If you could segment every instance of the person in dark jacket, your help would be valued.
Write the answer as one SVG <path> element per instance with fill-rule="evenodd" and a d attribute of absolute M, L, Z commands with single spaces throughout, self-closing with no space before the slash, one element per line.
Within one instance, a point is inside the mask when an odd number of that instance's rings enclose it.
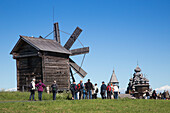
<path fill-rule="evenodd" d="M 102 99 L 106 99 L 106 94 L 105 96 L 106 90 L 106 86 L 103 80 L 101 87 L 101 92 L 100 92 Z"/>
<path fill-rule="evenodd" d="M 88 98 L 92 99 L 92 93 L 93 85 L 90 81 L 90 79 L 88 79 L 88 81 L 85 86 L 86 86 L 87 94 L 87 99 L 90 99 Z"/>
<path fill-rule="evenodd" d="M 76 100 L 75 99 L 77 100 L 77 93 L 78 89 L 76 83 L 77 82 L 73 82 L 73 84 L 71 84 L 70 89 L 72 93 L 72 100 Z"/>
<path fill-rule="evenodd" d="M 155 99 L 157 98 L 157 95 L 155 89 L 152 94 L 152 98 Z"/>
<path fill-rule="evenodd" d="M 41 102 L 42 100 L 42 95 L 43 89 L 45 86 L 41 81 L 40 79 L 38 84 L 36 84 L 36 86 L 38 89 L 38 97 Z"/>
<path fill-rule="evenodd" d="M 53 94 L 53 100 L 56 100 L 56 95 L 58 88 L 55 80 L 51 86 Z"/>

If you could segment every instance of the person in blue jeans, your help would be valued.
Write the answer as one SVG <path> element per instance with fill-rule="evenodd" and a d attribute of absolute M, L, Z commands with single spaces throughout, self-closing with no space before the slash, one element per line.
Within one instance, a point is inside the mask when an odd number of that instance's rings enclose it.
<path fill-rule="evenodd" d="M 86 93 L 85 84 L 83 87 L 83 99 L 85 99 L 86 95 Z"/>
<path fill-rule="evenodd" d="M 32 97 L 34 98 L 31 100 L 35 101 L 34 97 L 35 93 L 35 79 L 33 79 L 30 85 L 30 91 L 31 93 L 29 98 L 30 102 Z"/>
<path fill-rule="evenodd" d="M 115 85 L 113 86 L 114 90 L 114 99 L 118 99 L 118 94 L 119 90 L 117 85 Z"/>
<path fill-rule="evenodd" d="M 92 93 L 93 85 L 90 81 L 90 79 L 87 80 L 89 81 L 85 84 L 87 92 L 87 99 L 90 99 L 88 98 L 92 99 Z"/>
<path fill-rule="evenodd" d="M 40 79 L 38 84 L 36 84 L 36 86 L 38 89 L 38 97 L 40 101 L 42 101 L 42 97 L 43 89 L 45 86 L 46 85 L 42 83 Z"/>
<path fill-rule="evenodd" d="M 56 100 L 56 95 L 58 87 L 57 86 L 56 82 L 55 80 L 51 86 L 53 94 L 53 100 Z"/>

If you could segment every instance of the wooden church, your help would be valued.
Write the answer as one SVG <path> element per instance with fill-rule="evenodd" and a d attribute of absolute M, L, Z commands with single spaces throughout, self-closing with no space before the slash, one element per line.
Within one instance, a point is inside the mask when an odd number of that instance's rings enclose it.
<path fill-rule="evenodd" d="M 37 83 L 40 79 L 47 86 L 52 84 L 55 79 L 57 83 L 60 91 L 67 90 L 69 90 L 70 84 L 70 76 L 74 79 L 72 72 L 72 69 L 79 75 L 83 78 L 88 74 L 70 58 L 70 56 L 82 54 L 85 54 L 89 52 L 89 47 L 85 47 L 77 49 L 71 50 L 70 49 L 82 31 L 83 30 L 78 27 L 77 27 L 68 40 L 64 46 L 61 45 L 60 40 L 60 35 L 58 23 L 55 23 L 53 33 L 54 31 L 54 40 L 42 38 L 41 36 L 37 38 L 36 37 L 20 36 L 20 38 L 12 50 L 10 54 L 12 54 L 14 59 L 16 59 L 17 75 L 17 90 L 22 91 L 27 91 L 30 83 L 31 82 L 33 78 L 35 78 Z"/>

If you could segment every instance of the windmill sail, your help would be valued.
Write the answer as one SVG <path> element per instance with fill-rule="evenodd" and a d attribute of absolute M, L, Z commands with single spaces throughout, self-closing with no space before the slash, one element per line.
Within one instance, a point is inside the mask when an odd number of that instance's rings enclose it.
<path fill-rule="evenodd" d="M 71 56 L 83 54 L 89 53 L 89 47 L 83 47 L 85 48 L 80 48 L 72 50 L 71 51 L 72 55 L 71 53 Z"/>
<path fill-rule="evenodd" d="M 56 41 L 60 43 L 60 38 L 59 27 L 58 22 L 56 23 L 54 23 L 54 36 Z"/>
<path fill-rule="evenodd" d="M 68 40 L 64 46 L 65 48 L 69 50 L 72 46 L 82 31 L 82 28 L 81 30 L 78 26 Z"/>
<path fill-rule="evenodd" d="M 69 63 L 72 68 L 80 77 L 84 78 L 87 74 L 81 67 L 76 64 L 73 60 L 69 58 Z"/>

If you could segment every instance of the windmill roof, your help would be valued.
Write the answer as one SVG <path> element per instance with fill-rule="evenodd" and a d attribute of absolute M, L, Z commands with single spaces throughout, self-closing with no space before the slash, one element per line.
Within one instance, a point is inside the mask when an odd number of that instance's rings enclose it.
<path fill-rule="evenodd" d="M 12 53 L 17 51 L 18 50 L 20 46 L 19 46 L 22 41 L 26 42 L 27 43 L 36 49 L 42 51 L 56 52 L 58 53 L 71 54 L 71 52 L 63 47 L 61 44 L 53 40 L 49 39 L 39 38 L 24 36 L 20 36 L 20 39 L 19 40 L 13 49 L 10 54 L 12 54 Z"/>
<path fill-rule="evenodd" d="M 114 69 L 112 75 L 110 79 L 110 83 L 117 82 L 118 82 L 117 78 L 115 74 Z"/>

